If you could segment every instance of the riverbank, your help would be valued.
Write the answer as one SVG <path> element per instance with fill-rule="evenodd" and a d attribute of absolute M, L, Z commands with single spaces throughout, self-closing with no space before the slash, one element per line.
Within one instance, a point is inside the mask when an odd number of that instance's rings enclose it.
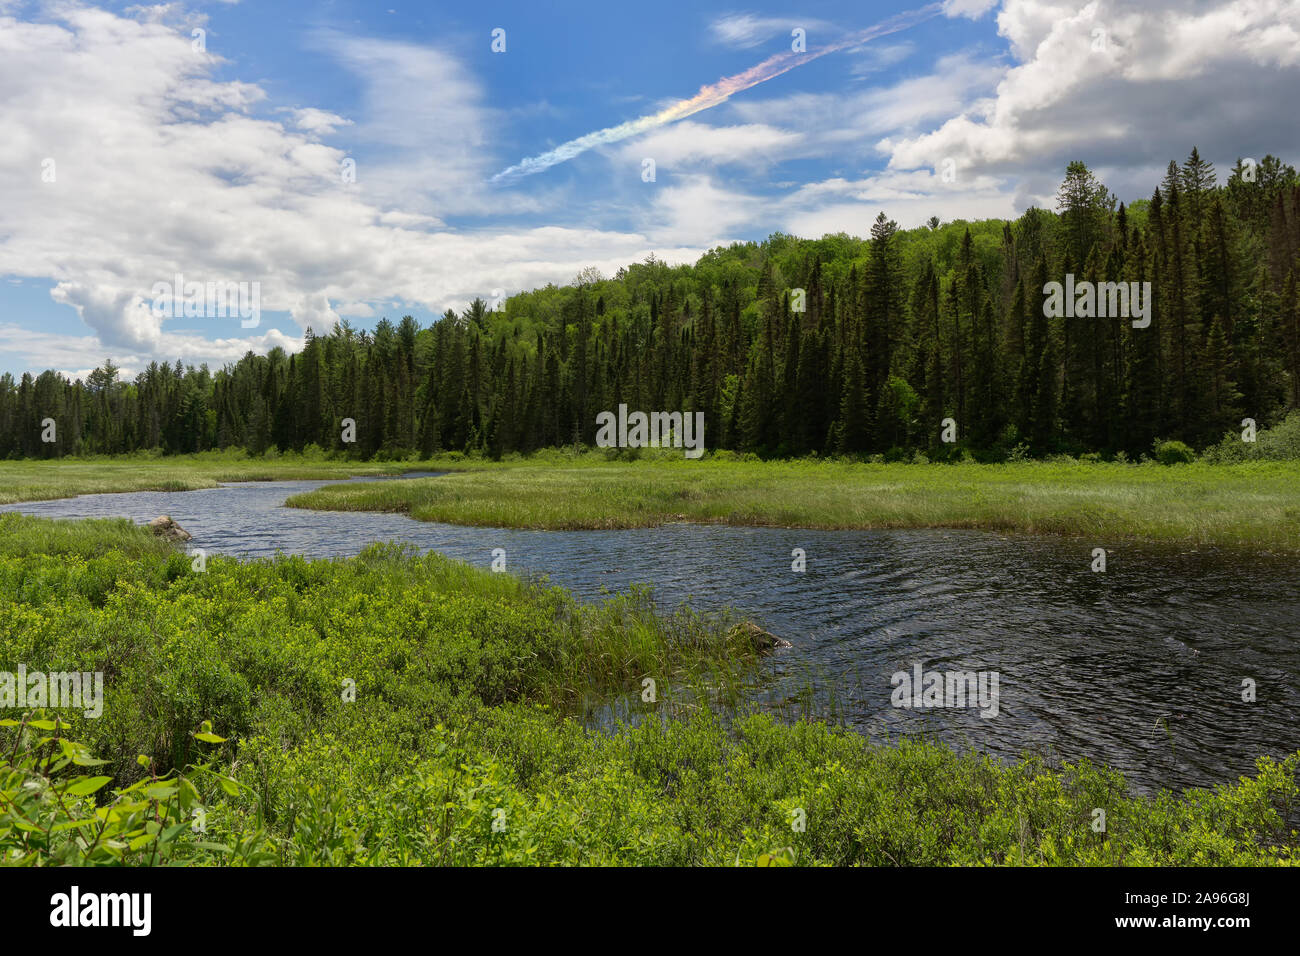
<path fill-rule="evenodd" d="M 190 559 L 124 521 L 62 522 L 0 514 L 0 669 L 99 671 L 105 675 L 101 716 L 61 709 L 65 741 L 51 740 L 53 711 L 24 728 L 21 710 L 0 713 L 0 858 L 11 863 L 379 864 L 914 865 L 1216 865 L 1290 862 L 1298 843 L 1283 821 L 1297 798 L 1297 755 L 1282 763 L 1261 759 L 1256 776 L 1215 789 L 1136 797 L 1118 774 L 1087 762 L 1054 767 L 1034 758 L 1006 765 L 929 742 L 882 746 L 820 722 L 781 723 L 761 714 L 726 722 L 703 707 L 682 718 L 662 707 L 677 686 L 698 681 L 712 686 L 753 666 L 755 650 L 735 638 L 728 621 L 681 612 L 668 618 L 634 595 L 587 607 L 556 588 L 545 588 L 431 555 L 416 557 L 380 545 L 353 559 L 241 562 L 216 556 L 198 571 Z M 578 697 L 631 691 L 639 702 L 633 724 L 604 735 L 569 716 Z"/>
<path fill-rule="evenodd" d="M 286 480 L 323 480 L 382 475 L 396 475 L 419 469 L 408 463 L 358 462 L 296 456 L 250 458 L 241 451 L 164 457 L 142 455 L 32 460 L 0 461 L 0 504 L 70 497 L 85 494 L 143 491 L 190 491 L 216 487 L 223 482 Z"/>
<path fill-rule="evenodd" d="M 830 529 L 953 528 L 1079 536 L 1095 542 L 1139 540 L 1197 547 L 1232 547 L 1300 552 L 1300 464 L 1275 462 L 1228 465 L 1136 465 L 1090 462 L 944 465 L 742 461 L 725 459 L 613 461 L 592 455 L 570 461 L 522 461 L 431 478 L 326 487 L 289 498 L 289 506 L 329 510 L 402 512 L 420 520 L 466 525 L 543 529 L 641 528 L 675 521 Z"/>
<path fill-rule="evenodd" d="M 418 462 L 355 462 L 287 456 L 252 460 L 239 454 L 0 462 L 0 504 L 101 492 L 197 490 L 225 481 L 334 479 L 427 470 L 451 472 L 440 477 L 325 487 L 290 499 L 291 506 L 326 510 L 402 512 L 420 520 L 474 526 L 562 530 L 647 527 L 676 521 L 833 529 L 958 528 L 1076 536 L 1095 541 L 1140 540 L 1184 546 L 1262 549 L 1300 553 L 1300 462 L 1163 465 L 1060 461 L 994 465 L 874 464 L 808 460 L 766 462 L 719 455 L 692 462 L 667 453 L 647 454 L 637 461 L 611 460 L 601 453 L 550 452 L 498 462 L 449 454 Z"/>

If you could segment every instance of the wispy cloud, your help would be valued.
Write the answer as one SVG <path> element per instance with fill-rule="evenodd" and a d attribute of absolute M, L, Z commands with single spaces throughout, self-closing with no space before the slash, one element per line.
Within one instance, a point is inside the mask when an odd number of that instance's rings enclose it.
<path fill-rule="evenodd" d="M 828 54 L 858 46 L 873 39 L 909 28 L 942 12 L 942 4 L 935 3 L 918 10 L 902 13 L 866 29 L 843 36 L 839 40 L 803 53 L 787 52 L 774 55 L 742 72 L 702 87 L 695 96 L 681 100 L 655 113 L 578 137 L 542 154 L 527 158 L 493 176 L 490 182 L 499 183 L 538 173 L 575 157 L 595 147 L 614 143 L 682 119 L 723 103 L 734 95 Z"/>
<path fill-rule="evenodd" d="M 822 30 L 834 30 L 833 26 L 822 20 L 761 17 L 751 14 L 730 14 L 719 17 L 710 24 L 710 31 L 718 42 L 730 47 L 744 49 L 755 47 L 778 35 L 789 35 L 793 29 L 801 28 L 807 31 Z"/>
<path fill-rule="evenodd" d="M 50 284 L 50 300 L 75 312 L 92 335 L 75 336 L 42 329 L 38 317 L 16 324 L 7 302 L 0 323 L 0 363 L 80 371 L 111 355 L 124 367 L 137 368 L 153 356 L 219 362 L 274 347 L 299 348 L 301 328 L 327 329 L 340 315 L 385 311 L 395 302 L 436 313 L 501 287 L 512 292 L 565 279 L 589 264 L 610 273 L 653 250 L 670 262 L 695 259 L 703 248 L 651 246 L 643 231 L 493 221 L 473 230 L 448 228 L 429 212 L 430 199 L 462 209 L 474 196 L 450 197 L 453 188 L 482 187 L 488 170 L 460 144 L 439 153 L 439 137 L 480 143 L 487 128 L 480 87 L 445 51 L 340 36 L 330 50 L 365 80 L 362 108 L 347 118 L 317 105 L 276 104 L 256 85 L 216 79 L 217 58 L 193 48 L 188 32 L 91 8 L 70 6 L 38 23 L 0 18 L 0 74 L 1 182 L 12 185 L 0 198 L 0 277 L 34 277 Z M 155 283 L 172 281 L 177 272 L 189 281 L 258 282 L 264 321 L 255 334 L 244 334 L 238 321 L 217 317 L 182 323 L 147 308 Z M 355 183 L 340 175 L 347 152 L 320 139 L 331 129 L 335 138 L 375 139 L 397 151 L 397 160 L 361 159 Z M 430 129 L 401 130 L 400 101 L 435 86 L 440 98 L 409 113 Z M 435 181 L 425 192 L 398 186 L 407 181 Z"/>

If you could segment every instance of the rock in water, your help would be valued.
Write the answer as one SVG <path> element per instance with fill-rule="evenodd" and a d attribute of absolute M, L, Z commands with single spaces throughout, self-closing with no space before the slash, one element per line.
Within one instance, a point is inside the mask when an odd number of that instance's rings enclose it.
<path fill-rule="evenodd" d="M 193 536 L 178 525 L 171 517 L 164 515 L 149 521 L 146 526 L 156 535 L 165 538 L 170 541 L 189 541 Z"/>
<path fill-rule="evenodd" d="M 734 626 L 729 634 L 730 638 L 747 643 L 760 653 L 768 652 L 774 649 L 792 647 L 791 643 L 764 630 L 752 622 L 747 621 Z"/>

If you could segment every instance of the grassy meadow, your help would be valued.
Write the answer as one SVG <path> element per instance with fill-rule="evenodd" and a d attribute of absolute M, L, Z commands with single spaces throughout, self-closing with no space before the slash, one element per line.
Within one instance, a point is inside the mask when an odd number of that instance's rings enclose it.
<path fill-rule="evenodd" d="M 0 504 L 60 498 L 86 494 L 145 491 L 188 491 L 216 487 L 220 482 L 331 479 L 376 475 L 396 475 L 413 469 L 409 463 L 365 462 L 304 457 L 298 455 L 251 457 L 240 451 L 227 453 L 215 452 L 169 457 L 147 454 L 123 456 L 0 461 Z"/>
<path fill-rule="evenodd" d="M 529 459 L 430 478 L 357 485 L 335 485 L 291 497 L 289 505 L 316 509 L 405 512 L 415 519 L 466 525 L 550 529 L 641 527 L 675 521 L 840 529 L 944 527 L 1083 536 L 1096 540 L 1137 539 L 1185 545 L 1300 551 L 1300 462 L 1257 462 L 1229 465 L 1192 464 L 1172 466 L 1066 461 L 991 465 L 879 464 L 826 461 L 751 461 L 718 457 L 692 461 L 666 455 L 634 461 L 612 460 L 593 454 L 566 461 Z"/>
<path fill-rule="evenodd" d="M 834 460 L 762 461 L 721 453 L 690 462 L 677 453 L 644 452 L 634 460 L 598 452 L 551 451 L 497 462 L 455 454 L 419 461 L 364 462 L 288 455 L 253 459 L 239 453 L 0 462 L 0 504 L 101 492 L 200 489 L 225 481 L 347 478 L 428 470 L 451 472 L 434 478 L 331 486 L 291 497 L 292 506 L 330 510 L 402 512 L 420 520 L 479 526 L 545 529 L 631 528 L 677 521 L 841 529 L 945 527 L 1081 536 L 1097 540 L 1143 540 L 1195 547 L 1234 547 L 1300 552 L 1300 460 L 1160 465 L 1071 460 L 986 464 L 865 463 Z"/>
<path fill-rule="evenodd" d="M 0 514 L 0 669 L 103 671 L 103 715 L 92 719 L 75 710 L 5 711 L 0 722 L 0 862 L 13 865 L 99 864 L 300 865 L 639 864 L 662 865 L 1290 864 L 1300 840 L 1284 823 L 1296 805 L 1299 757 L 1259 760 L 1256 775 L 1215 789 L 1144 796 L 1131 794 L 1118 774 L 1089 762 L 1052 767 L 1035 758 L 1007 765 L 921 741 L 882 746 L 824 723 L 745 715 L 725 720 L 704 707 L 681 716 L 635 695 L 647 675 L 658 680 L 660 702 L 678 686 L 717 686 L 755 667 L 755 650 L 735 637 L 728 618 L 662 613 L 635 592 L 598 606 L 578 603 L 567 592 L 384 545 L 345 560 L 208 560 L 204 568 L 125 521 L 58 522 Z M 572 716 L 582 698 L 632 691 L 640 717 L 603 734 Z M 1105 834 L 1090 827 L 1099 806 L 1108 812 Z"/>

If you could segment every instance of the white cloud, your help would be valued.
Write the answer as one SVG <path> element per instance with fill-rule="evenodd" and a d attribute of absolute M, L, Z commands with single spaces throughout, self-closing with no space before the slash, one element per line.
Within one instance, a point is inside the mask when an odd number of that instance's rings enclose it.
<path fill-rule="evenodd" d="M 763 219 L 762 229 L 769 221 L 770 206 L 766 200 L 721 186 L 708 174 L 691 174 L 680 177 L 673 185 L 659 185 L 656 189 L 649 218 L 648 232 L 651 238 L 661 243 L 702 245 L 709 247 L 733 240 L 742 226 Z"/>
<path fill-rule="evenodd" d="M 1009 44 L 1010 61 L 972 49 L 940 57 L 928 74 L 908 77 L 887 87 L 732 102 L 731 116 L 801 135 L 802 143 L 831 157 L 846 156 L 844 170 L 822 183 L 809 184 L 799 191 L 801 209 L 788 211 L 785 228 L 793 231 L 840 227 L 861 219 L 855 205 L 833 200 L 825 183 L 865 182 L 878 191 L 908 172 L 917 173 L 916 194 L 876 193 L 887 214 L 914 224 L 935 213 L 943 218 L 1017 214 L 1030 204 L 1051 205 L 1066 163 L 1083 158 L 1123 199 L 1149 195 L 1169 159 L 1183 159 L 1194 144 L 1222 169 L 1239 157 L 1271 153 L 1293 158 L 1300 149 L 1300 128 L 1277 119 L 1291 114 L 1300 71 L 1300 4 L 1294 0 L 1221 0 L 1217 3 L 1155 0 L 1006 0 L 997 17 L 998 32 Z M 995 3 L 951 2 L 945 10 L 950 16 L 982 17 Z M 948 159 L 958 172 L 956 184 L 935 180 L 935 171 Z M 853 177 L 884 160 L 886 170 L 861 181 Z"/>
<path fill-rule="evenodd" d="M 295 352 L 303 347 L 303 337 L 287 336 L 275 330 L 256 336 L 211 340 L 197 335 L 169 334 L 162 338 L 163 351 L 108 348 L 94 337 L 45 332 L 22 327 L 12 323 L 0 324 L 0 352 L 20 359 L 22 366 L 38 370 L 53 369 L 73 378 L 83 379 L 110 356 L 124 378 L 130 378 L 142 371 L 153 361 L 173 362 L 178 358 L 186 365 L 207 363 L 214 368 L 224 363 L 237 361 L 250 350 L 261 353 L 275 347 Z"/>
<path fill-rule="evenodd" d="M 777 36 L 790 40 L 792 31 L 798 27 L 809 33 L 816 30 L 835 31 L 834 27 L 821 20 L 809 18 L 785 18 L 763 17 L 748 13 L 723 15 L 710 23 L 710 30 L 717 41 L 732 48 L 743 49 L 753 48 Z"/>
<path fill-rule="evenodd" d="M 909 40 L 891 44 L 883 44 L 869 43 L 850 51 L 850 72 L 856 76 L 865 76 L 895 66 L 912 56 L 916 52 L 917 46 Z"/>
<path fill-rule="evenodd" d="M 807 152 L 806 140 L 798 133 L 759 123 L 728 126 L 712 126 L 695 121 L 685 120 L 656 130 L 620 147 L 618 151 L 621 161 L 638 167 L 643 157 L 653 158 L 658 169 L 670 169 L 676 166 L 697 166 L 703 164 L 714 167 L 734 164 L 761 168 L 788 156 Z"/>
<path fill-rule="evenodd" d="M 277 344 L 293 348 L 303 327 L 323 328 L 343 314 L 362 316 L 376 304 L 393 301 L 438 312 L 499 288 L 515 290 L 566 280 L 587 264 L 607 270 L 643 258 L 654 247 L 645 234 L 588 227 L 511 227 L 455 232 L 444 225 L 438 211 L 523 209 L 539 200 L 483 190 L 485 130 L 490 126 L 477 86 L 447 52 L 408 45 L 325 36 L 319 39 L 363 78 L 367 111 L 355 122 L 310 106 L 288 108 L 269 103 L 257 85 L 212 80 L 216 57 L 192 51 L 189 35 L 154 19 L 136 20 L 80 6 L 60 6 L 42 23 L 0 18 L 0 183 L 0 275 L 49 279 L 54 300 L 76 309 L 93 335 L 80 337 L 9 332 L 8 344 L 37 363 L 63 368 L 94 367 L 106 352 L 138 364 L 152 358 L 218 362 Z M 297 328 L 282 333 L 267 316 L 251 335 L 241 329 L 238 317 L 197 320 L 221 337 L 215 341 L 148 310 L 153 286 L 180 273 L 190 281 L 259 282 L 263 312 L 289 312 Z M 318 138 L 345 130 L 399 151 L 392 167 L 360 159 L 356 183 L 343 183 L 339 167 L 347 152 Z M 693 260 L 703 248 L 672 244 L 654 250 L 664 259 Z M 53 181 L 41 181 L 46 159 L 53 160 Z"/>
<path fill-rule="evenodd" d="M 992 91 L 1005 70 L 997 63 L 979 60 L 969 53 L 961 52 L 940 57 L 929 74 L 905 78 L 891 85 L 844 93 L 803 93 L 777 98 L 733 103 L 732 109 L 738 117 L 795 132 L 804 140 L 823 148 L 851 144 L 873 144 L 881 135 L 925 128 L 964 110 L 981 95 Z"/>
<path fill-rule="evenodd" d="M 338 127 L 352 125 L 352 121 L 328 111 L 310 107 L 291 110 L 294 118 L 294 124 L 298 129 L 321 136 L 333 134 Z"/>
<path fill-rule="evenodd" d="M 992 177 L 957 178 L 953 183 L 945 183 L 940 173 L 920 170 L 904 172 L 888 172 L 853 181 L 840 178 L 804 185 L 781 204 L 783 229 L 795 235 L 816 236 L 840 232 L 861 236 L 867 235 L 877 214 L 882 212 L 905 228 L 919 227 L 932 216 L 939 216 L 942 220 L 992 218 L 1011 218 L 1018 214 L 1002 181 Z"/>
<path fill-rule="evenodd" d="M 1049 201 L 1066 163 L 1078 157 L 1106 173 L 1109 186 L 1121 194 L 1148 195 L 1167 160 L 1183 158 L 1195 144 L 1204 156 L 1224 167 L 1240 156 L 1292 155 L 1300 145 L 1296 124 L 1277 122 L 1294 111 L 1294 95 L 1300 76 L 1300 4 L 1292 0 L 1242 0 L 1197 4 L 1168 0 L 1094 0 L 1090 3 L 1007 0 L 996 22 L 1018 62 L 1006 71 L 993 97 L 975 103 L 930 132 L 885 142 L 892 170 L 932 167 L 948 156 L 964 168 L 1017 179 L 1019 204 Z"/>
<path fill-rule="evenodd" d="M 998 5 L 999 0 L 943 0 L 943 13 L 949 17 L 966 17 L 972 19 L 978 19 Z"/>
<path fill-rule="evenodd" d="M 357 185 L 367 200 L 378 205 L 428 213 L 444 220 L 452 214 L 490 210 L 499 199 L 483 185 L 493 169 L 485 147 L 495 111 L 485 104 L 486 97 L 481 85 L 449 50 L 406 42 L 354 36 L 327 29 L 311 33 L 312 41 L 360 79 L 364 116 L 348 138 L 367 149 L 367 156 L 358 158 Z"/>

